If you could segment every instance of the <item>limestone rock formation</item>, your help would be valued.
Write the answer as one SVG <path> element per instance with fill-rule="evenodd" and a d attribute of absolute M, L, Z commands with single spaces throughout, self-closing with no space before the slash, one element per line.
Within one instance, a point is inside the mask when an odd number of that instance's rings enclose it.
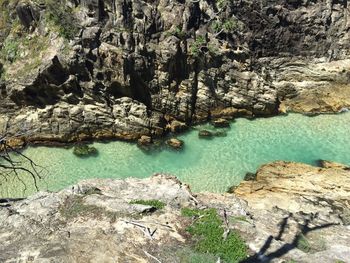
<path fill-rule="evenodd" d="M 249 207 L 248 211 L 252 214 L 254 221 L 258 222 L 256 231 L 270 233 L 272 238 L 268 249 L 264 253 L 267 258 L 284 252 L 289 252 L 292 259 L 298 262 L 334 262 L 338 260 L 346 262 L 350 256 L 350 250 L 348 246 L 350 237 L 347 233 L 350 223 L 350 212 L 349 208 L 350 196 L 349 192 L 350 178 L 350 171 L 348 167 L 339 164 L 323 161 L 324 167 L 316 167 L 304 164 L 280 161 L 262 166 L 257 172 L 255 180 L 244 181 L 233 191 L 236 196 L 245 200 Z M 251 244 L 254 247 L 263 245 L 267 240 L 256 235 Z M 276 218 L 282 219 L 279 229 L 274 226 Z M 299 233 L 299 241 L 295 239 L 295 233 Z M 303 251 L 293 251 L 293 246 Z M 284 250 L 280 247 L 284 243 Z M 289 247 L 285 245 L 288 242 Z"/>
<path fill-rule="evenodd" d="M 63 142 L 93 138 L 113 138 L 136 139 L 145 134 L 159 136 L 167 132 L 170 126 L 167 120 L 177 120 L 188 125 L 213 118 L 246 115 L 265 115 L 278 113 L 280 102 L 305 96 L 309 97 L 323 89 L 331 89 L 335 86 L 349 87 L 349 27 L 349 7 L 346 1 L 261 1 L 255 0 L 215 1 L 211 0 L 191 1 L 173 1 L 163 0 L 155 2 L 127 0 L 123 2 L 106 0 L 96 1 L 78 1 L 68 0 L 50 1 L 26 0 L 12 1 L 6 0 L 1 2 L 0 31 L 1 64 L 0 91 L 0 131 L 10 135 L 26 134 L 26 141 L 38 142 L 49 141 Z M 348 102 L 335 98 L 315 107 L 308 105 L 315 103 L 307 100 L 307 106 L 285 106 L 280 110 L 311 111 L 335 111 L 348 106 Z"/>

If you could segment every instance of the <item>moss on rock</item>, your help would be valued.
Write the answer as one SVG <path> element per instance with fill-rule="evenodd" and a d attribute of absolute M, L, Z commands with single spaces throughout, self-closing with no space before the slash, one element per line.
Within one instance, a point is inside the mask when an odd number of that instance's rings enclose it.
<path fill-rule="evenodd" d="M 94 156 L 98 154 L 98 150 L 94 147 L 86 145 L 78 145 L 74 147 L 73 154 L 79 157 L 83 157 Z"/>

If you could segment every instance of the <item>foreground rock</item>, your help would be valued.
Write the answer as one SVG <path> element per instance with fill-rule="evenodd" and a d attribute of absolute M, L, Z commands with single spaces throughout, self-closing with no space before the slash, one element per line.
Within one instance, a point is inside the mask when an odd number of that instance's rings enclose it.
<path fill-rule="evenodd" d="M 350 257 L 350 245 L 349 222 L 347 218 L 348 205 L 350 201 L 350 173 L 347 168 L 327 163 L 327 168 L 314 167 L 304 164 L 277 162 L 260 167 L 255 181 L 245 181 L 236 189 L 235 194 L 220 194 L 208 193 L 192 194 L 188 187 L 173 177 L 158 175 L 145 179 L 108 180 L 104 179 L 84 181 L 68 189 L 55 193 L 39 193 L 25 200 L 19 201 L 0 201 L 0 213 L 1 229 L 0 262 L 30 261 L 35 262 L 141 262 L 172 262 L 176 263 L 191 262 L 200 256 L 203 262 L 217 262 L 217 258 L 210 255 L 195 253 L 193 239 L 185 229 L 199 218 L 185 218 L 181 212 L 182 208 L 214 208 L 219 213 L 224 229 L 240 234 L 249 247 L 249 257 L 245 262 L 313 262 L 333 263 L 339 261 L 346 262 Z"/>
<path fill-rule="evenodd" d="M 257 172 L 255 180 L 244 181 L 234 191 L 236 196 L 247 201 L 248 205 L 248 210 L 252 213 L 253 219 L 257 224 L 257 232 L 266 232 L 265 239 L 259 234 L 252 240 L 251 247 L 260 248 L 264 243 L 269 245 L 263 254 L 273 259 L 279 252 L 298 262 L 335 262 L 339 260 L 345 262 L 350 258 L 350 236 L 349 232 L 350 224 L 350 211 L 349 207 L 350 197 L 350 172 L 347 167 L 337 164 L 330 165 L 327 161 L 325 168 L 321 168 L 299 163 L 283 162 L 278 162 L 262 166 Z M 272 235 L 269 243 L 265 243 L 268 235 Z M 276 220 L 281 220 L 280 224 L 276 224 Z"/>
<path fill-rule="evenodd" d="M 188 187 L 173 177 L 159 175 L 148 179 L 104 180 L 89 180 L 57 193 L 39 193 L 26 200 L 0 206 L 0 218 L 2 225 L 0 232 L 1 239 L 0 252 L 0 262 L 7 262 L 27 261 L 36 262 L 156 262 L 155 257 L 164 262 L 191 262 L 194 253 L 191 238 L 185 229 L 190 225 L 191 219 L 181 216 L 181 208 L 188 207 L 195 207 L 197 201 L 192 195 Z M 244 211 L 240 203 L 234 197 L 229 203 L 231 213 L 240 217 Z"/>

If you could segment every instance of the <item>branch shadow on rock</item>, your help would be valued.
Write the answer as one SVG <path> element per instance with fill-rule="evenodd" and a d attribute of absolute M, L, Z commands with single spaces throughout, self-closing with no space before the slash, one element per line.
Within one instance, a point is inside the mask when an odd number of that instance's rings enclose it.
<path fill-rule="evenodd" d="M 295 235 L 291 243 L 286 243 L 281 247 L 273 252 L 267 253 L 267 252 L 271 245 L 274 240 L 280 241 L 284 232 L 288 226 L 288 220 L 294 216 L 290 213 L 287 217 L 283 218 L 280 224 L 280 227 L 278 235 L 274 237 L 275 236 L 270 235 L 267 239 L 264 244 L 261 248 L 260 251 L 244 260 L 239 263 L 264 263 L 272 261 L 274 259 L 279 258 L 286 254 L 290 251 L 298 247 L 298 243 L 302 238 L 302 237 L 313 231 L 329 227 L 338 224 L 334 223 L 329 223 L 312 227 L 310 227 L 311 219 L 305 219 L 304 223 L 299 225 L 299 231 Z"/>

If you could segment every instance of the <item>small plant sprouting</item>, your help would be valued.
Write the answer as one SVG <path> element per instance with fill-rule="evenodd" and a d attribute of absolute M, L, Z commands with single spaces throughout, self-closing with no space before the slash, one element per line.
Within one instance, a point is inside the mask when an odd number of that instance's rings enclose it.
<path fill-rule="evenodd" d="M 311 248 L 310 244 L 306 237 L 302 234 L 300 234 L 298 240 L 297 244 L 297 248 L 301 250 L 306 253 L 310 252 Z"/>
<path fill-rule="evenodd" d="M 198 57 L 200 55 L 202 48 L 207 46 L 207 42 L 206 39 L 202 36 L 198 36 L 195 41 L 191 44 L 190 49 L 191 55 L 195 56 L 193 57 Z"/>
<path fill-rule="evenodd" d="M 131 204 L 136 204 L 145 205 L 153 207 L 158 210 L 162 209 L 164 208 L 166 204 L 164 202 L 157 200 L 134 200 L 129 202 Z"/>

